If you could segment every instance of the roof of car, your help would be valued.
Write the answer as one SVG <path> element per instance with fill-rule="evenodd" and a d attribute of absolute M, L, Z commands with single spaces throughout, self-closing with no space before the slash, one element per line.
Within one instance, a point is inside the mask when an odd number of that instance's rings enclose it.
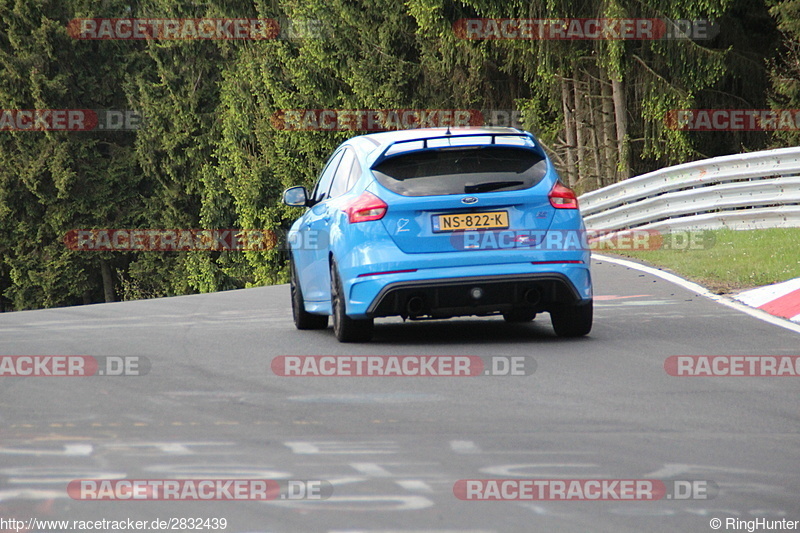
<path fill-rule="evenodd" d="M 374 133 L 360 136 L 350 139 L 353 141 L 366 141 L 379 147 L 385 147 L 395 142 L 399 141 L 423 139 L 434 137 L 440 137 L 447 134 L 448 128 L 440 127 L 435 128 L 425 128 L 407 129 Z M 508 134 L 518 133 L 522 135 L 526 133 L 521 130 L 509 127 L 454 127 L 449 129 L 451 135 L 475 134 L 486 133 L 504 133 Z"/>
<path fill-rule="evenodd" d="M 435 138 L 443 138 L 449 136 L 456 137 L 460 135 L 479 135 L 483 134 L 490 135 L 509 135 L 529 136 L 529 133 L 519 129 L 507 127 L 452 127 L 448 132 L 448 128 L 420 128 L 381 132 L 358 136 L 349 139 L 345 144 L 352 146 L 362 153 L 370 165 L 374 163 L 376 159 L 382 159 L 392 144 L 400 142 L 421 140 Z"/>

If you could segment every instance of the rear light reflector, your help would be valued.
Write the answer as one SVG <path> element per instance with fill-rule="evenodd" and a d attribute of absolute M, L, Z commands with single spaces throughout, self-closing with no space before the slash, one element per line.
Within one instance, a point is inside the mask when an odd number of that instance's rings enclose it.
<path fill-rule="evenodd" d="M 365 192 L 344 208 L 344 212 L 348 214 L 349 223 L 356 223 L 369 221 L 380 220 L 385 215 L 388 208 L 387 204 L 370 192 Z"/>
<path fill-rule="evenodd" d="M 556 182 L 548 196 L 550 203 L 554 208 L 561 209 L 578 209 L 578 201 L 574 191 L 564 185 L 560 182 Z"/>
<path fill-rule="evenodd" d="M 362 277 L 380 275 L 396 274 L 403 273 L 407 273 L 416 272 L 418 269 L 408 269 L 404 270 L 399 270 L 368 273 L 361 274 L 357 277 Z"/>

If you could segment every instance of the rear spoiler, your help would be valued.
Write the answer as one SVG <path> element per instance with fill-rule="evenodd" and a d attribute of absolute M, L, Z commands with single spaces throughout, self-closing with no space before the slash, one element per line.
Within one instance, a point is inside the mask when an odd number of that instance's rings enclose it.
<path fill-rule="evenodd" d="M 374 169 L 384 161 L 392 157 L 406 153 L 401 151 L 392 154 L 388 153 L 395 147 L 402 144 L 411 143 L 417 143 L 421 142 L 423 146 L 421 150 L 415 151 L 436 150 L 446 147 L 444 146 L 429 146 L 429 141 L 444 139 L 448 140 L 473 137 L 491 137 L 491 143 L 481 143 L 458 145 L 454 147 L 465 146 L 486 146 L 497 145 L 497 137 L 506 137 L 523 138 L 527 140 L 531 143 L 531 147 L 521 146 L 523 148 L 538 148 L 535 138 L 528 132 L 521 131 L 517 133 L 502 132 L 504 133 L 473 133 L 449 135 L 404 140 L 396 141 L 388 145 L 378 156 L 369 169 Z M 511 144 L 510 146 L 520 146 Z"/>

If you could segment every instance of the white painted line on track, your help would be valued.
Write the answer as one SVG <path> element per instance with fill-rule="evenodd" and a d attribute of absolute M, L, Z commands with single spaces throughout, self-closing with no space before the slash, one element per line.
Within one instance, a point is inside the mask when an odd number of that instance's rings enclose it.
<path fill-rule="evenodd" d="M 632 261 L 617 258 L 598 254 L 592 254 L 592 259 L 604 261 L 644 272 L 655 276 L 692 291 L 699 295 L 731 308 L 742 312 L 766 322 L 800 334 L 800 325 L 784 319 L 779 318 L 757 309 L 752 308 L 727 297 L 715 294 L 700 285 L 670 273 Z"/>

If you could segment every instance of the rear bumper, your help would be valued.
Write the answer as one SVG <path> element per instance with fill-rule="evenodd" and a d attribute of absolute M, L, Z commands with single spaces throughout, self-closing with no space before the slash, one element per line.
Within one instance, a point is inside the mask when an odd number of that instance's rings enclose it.
<path fill-rule="evenodd" d="M 530 262 L 450 266 L 433 266 L 431 261 L 418 262 L 414 270 L 374 275 L 359 275 L 348 269 L 340 269 L 347 302 L 348 315 L 355 319 L 388 316 L 434 316 L 442 318 L 450 316 L 491 314 L 521 307 L 538 312 L 554 307 L 591 301 L 593 294 L 589 263 L 534 264 Z M 423 299 L 423 312 L 408 314 L 409 299 L 416 296 Z M 476 288 L 482 289 L 481 298 L 475 298 L 471 291 Z M 538 302 L 530 293 L 526 299 L 526 293 L 531 290 L 539 292 Z M 402 266 L 393 262 L 392 267 Z M 419 268 L 420 264 L 428 268 Z M 407 268 L 412 265 L 402 264 Z"/>
<path fill-rule="evenodd" d="M 386 316 L 407 316 L 407 300 L 417 292 L 423 292 L 427 315 L 440 317 L 504 312 L 520 305 L 526 291 L 535 288 L 542 293 L 541 301 L 535 307 L 539 310 L 547 310 L 547 306 L 586 302 L 592 300 L 592 286 L 590 270 L 590 254 L 588 250 L 507 249 L 408 254 L 401 252 L 376 222 L 368 222 L 358 229 L 363 232 L 374 229 L 354 246 L 344 246 L 350 239 L 334 240 L 333 252 L 347 299 L 347 313 L 351 318 L 358 319 Z M 483 297 L 465 300 L 476 281 L 485 284 Z M 329 312 L 329 301 L 320 304 L 313 312 Z"/>
<path fill-rule="evenodd" d="M 537 312 L 561 305 L 579 303 L 583 298 L 566 274 L 552 273 L 517 274 L 494 276 L 480 276 L 444 279 L 404 281 L 393 282 L 384 286 L 366 310 L 366 317 L 396 316 L 445 318 L 453 316 L 490 314 L 524 308 Z"/>

